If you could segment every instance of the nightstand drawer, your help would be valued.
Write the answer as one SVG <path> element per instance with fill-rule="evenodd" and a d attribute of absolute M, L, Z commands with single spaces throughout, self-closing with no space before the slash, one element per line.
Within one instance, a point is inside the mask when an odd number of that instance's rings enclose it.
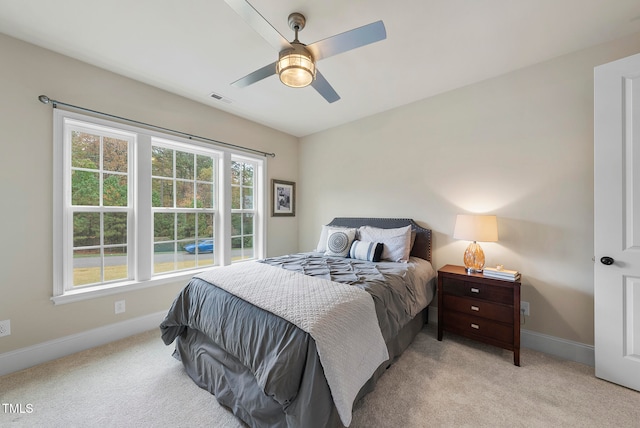
<path fill-rule="evenodd" d="M 491 321 L 483 318 L 471 316 L 456 312 L 447 312 L 444 313 L 444 322 L 447 329 L 454 332 L 458 332 L 462 334 L 482 336 L 506 343 L 513 343 L 513 326 Z"/>
<path fill-rule="evenodd" d="M 489 302 L 481 300 L 451 295 L 444 295 L 443 298 L 444 307 L 448 310 L 459 312 L 472 316 L 476 316 L 486 318 L 504 323 L 513 324 L 514 312 L 513 307 Z"/>
<path fill-rule="evenodd" d="M 443 278 L 443 290 L 445 294 L 450 294 L 487 300 L 492 302 L 513 305 L 514 298 L 513 289 L 507 286 L 496 286 L 485 283 L 466 281 L 449 278 Z"/>

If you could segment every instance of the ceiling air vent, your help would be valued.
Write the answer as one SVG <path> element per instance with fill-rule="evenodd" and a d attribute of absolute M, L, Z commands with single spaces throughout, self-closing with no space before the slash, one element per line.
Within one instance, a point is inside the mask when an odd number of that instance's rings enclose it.
<path fill-rule="evenodd" d="M 209 96 L 214 99 L 229 104 L 233 103 L 231 102 L 233 101 L 221 95 L 214 92 L 212 92 Z"/>

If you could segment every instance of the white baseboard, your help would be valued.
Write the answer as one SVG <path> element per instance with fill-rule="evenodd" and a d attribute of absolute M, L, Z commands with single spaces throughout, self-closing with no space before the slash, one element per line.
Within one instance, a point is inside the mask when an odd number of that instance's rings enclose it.
<path fill-rule="evenodd" d="M 159 327 L 166 314 L 164 311 L 105 326 L 9 352 L 0 354 L 0 376 L 8 374 L 94 347 L 102 345 Z M 595 366 L 595 355 L 593 346 L 522 329 L 521 334 L 521 346 L 527 348 L 591 366 Z M 429 309 L 428 323 L 437 325 L 437 308 L 433 307 Z"/>
<path fill-rule="evenodd" d="M 101 327 L 76 334 L 52 340 L 6 353 L 0 354 L 0 376 L 21 370 L 78 352 L 118 340 L 159 327 L 160 324 L 166 315 L 166 311 L 163 311 Z"/>
<path fill-rule="evenodd" d="M 584 364 L 591 366 L 595 366 L 595 353 L 594 346 L 568 340 L 544 334 L 531 331 L 525 329 L 521 329 L 521 347 L 523 347 L 548 354 L 568 360 Z M 438 308 L 433 307 L 429 309 L 429 322 L 437 325 L 438 319 Z"/>
<path fill-rule="evenodd" d="M 568 340 L 535 332 L 523 329 L 521 329 L 521 346 L 569 360 L 595 367 L 595 350 L 594 346 Z"/>

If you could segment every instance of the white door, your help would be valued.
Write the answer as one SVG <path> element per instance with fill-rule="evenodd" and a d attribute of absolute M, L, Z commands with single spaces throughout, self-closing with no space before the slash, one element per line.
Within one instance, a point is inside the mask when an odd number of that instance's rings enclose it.
<path fill-rule="evenodd" d="M 597 377 L 640 391 L 640 54 L 594 68 L 594 152 L 595 268 L 595 361 Z"/>

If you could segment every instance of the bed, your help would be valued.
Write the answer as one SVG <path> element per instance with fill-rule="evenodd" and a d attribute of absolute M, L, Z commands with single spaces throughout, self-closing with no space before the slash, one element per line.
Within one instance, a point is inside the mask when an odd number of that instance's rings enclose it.
<path fill-rule="evenodd" d="M 374 388 L 377 380 L 411 343 L 428 319 L 428 306 L 435 295 L 435 272 L 431 264 L 431 232 L 409 219 L 369 218 L 336 218 L 323 227 L 316 251 L 270 258 L 209 270 L 193 277 L 175 299 L 160 327 L 164 344 L 175 343 L 174 357 L 181 361 L 187 373 L 197 385 L 213 394 L 218 401 L 251 427 L 349 427 L 353 405 Z M 313 305 L 302 298 L 317 301 Z"/>

